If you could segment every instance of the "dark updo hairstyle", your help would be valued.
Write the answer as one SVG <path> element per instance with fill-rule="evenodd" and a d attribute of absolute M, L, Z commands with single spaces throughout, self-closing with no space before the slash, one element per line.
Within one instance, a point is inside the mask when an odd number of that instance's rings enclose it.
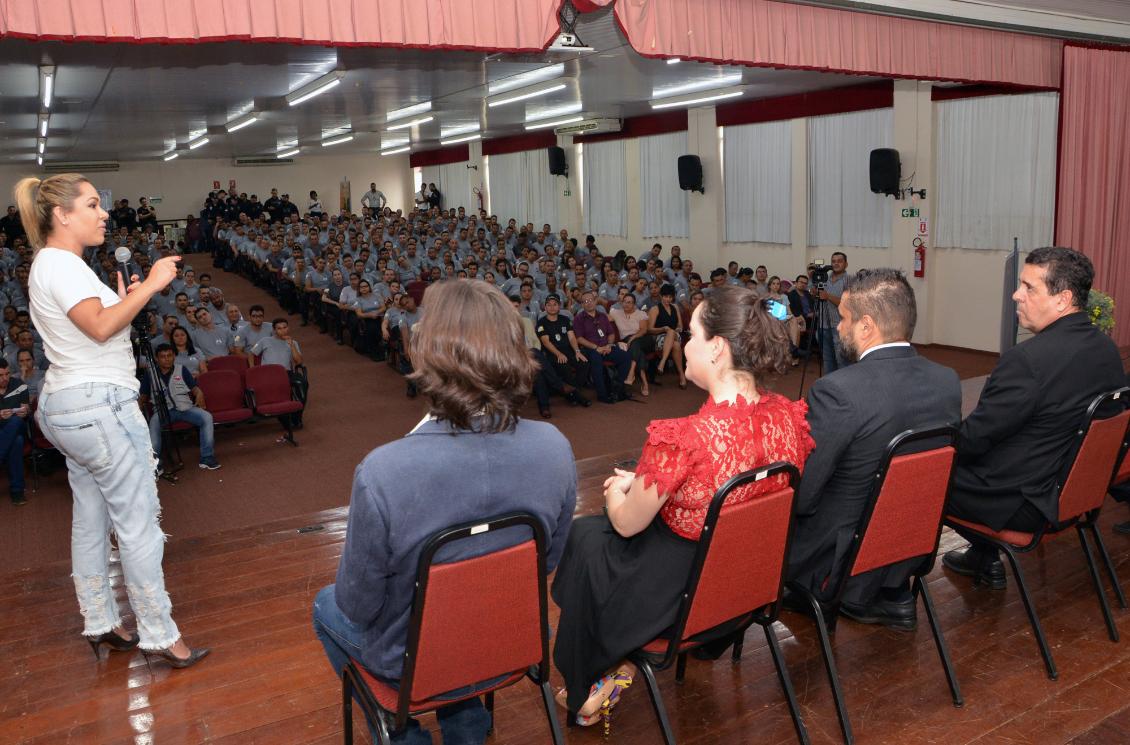
<path fill-rule="evenodd" d="M 538 367 L 527 348 L 520 316 L 498 287 L 483 282 L 446 281 L 432 284 L 426 289 L 424 298 L 427 311 L 410 335 L 411 359 L 416 370 L 408 376 L 429 401 L 429 413 L 455 430 L 502 432 L 515 427 L 522 406 L 529 396 Z"/>
<path fill-rule="evenodd" d="M 783 374 L 788 368 L 790 354 L 788 337 L 783 323 L 771 316 L 765 305 L 765 300 L 752 290 L 732 285 L 726 285 L 712 290 L 701 305 L 700 322 L 708 340 L 721 335 L 729 344 L 734 369 L 751 374 L 756 377 L 772 373 Z"/>

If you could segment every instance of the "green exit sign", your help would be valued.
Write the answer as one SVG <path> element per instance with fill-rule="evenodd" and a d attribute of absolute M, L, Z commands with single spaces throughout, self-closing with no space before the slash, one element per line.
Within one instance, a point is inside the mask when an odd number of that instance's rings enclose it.
<path fill-rule="evenodd" d="M 903 208 L 901 211 L 901 216 L 905 218 L 916 218 L 920 216 L 918 208 Z"/>

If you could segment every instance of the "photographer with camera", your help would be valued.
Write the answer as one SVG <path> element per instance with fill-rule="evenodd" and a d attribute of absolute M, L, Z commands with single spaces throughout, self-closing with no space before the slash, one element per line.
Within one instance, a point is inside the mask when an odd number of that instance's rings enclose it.
<path fill-rule="evenodd" d="M 842 252 L 836 252 L 831 255 L 831 271 L 821 265 L 814 268 L 813 283 L 817 297 L 821 302 L 818 321 L 818 326 L 823 364 L 823 374 L 826 375 L 848 364 L 844 357 L 837 327 L 841 318 L 839 307 L 847 282 L 846 270 L 848 265 L 847 255 Z"/>
<path fill-rule="evenodd" d="M 42 180 L 32 177 L 19 180 L 14 192 L 29 243 L 36 250 L 28 283 L 31 314 L 49 360 L 36 418 L 43 433 L 66 458 L 73 499 L 72 574 L 84 623 L 83 634 L 97 655 L 102 644 L 121 652 L 140 647 L 145 655 L 165 659 L 173 668 L 188 668 L 207 654 L 208 649 L 189 649 L 173 620 L 161 564 L 165 538 L 159 523 L 159 503 L 153 472 L 155 462 L 145 420 L 137 404 L 139 383 L 130 343 L 130 323 L 175 276 L 177 255 L 158 260 L 143 283 L 118 277 L 116 293 L 104 284 L 83 260 L 84 248 L 103 244 L 108 216 L 93 185 L 80 174 L 58 174 Z M 128 634 L 122 622 L 109 573 L 110 531 L 116 534 L 125 586 L 139 634 Z"/>

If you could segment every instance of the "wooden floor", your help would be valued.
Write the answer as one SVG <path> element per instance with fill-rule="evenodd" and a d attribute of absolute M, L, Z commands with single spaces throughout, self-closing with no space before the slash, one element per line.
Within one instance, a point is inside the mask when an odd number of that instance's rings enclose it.
<path fill-rule="evenodd" d="M 165 569 L 178 623 L 191 644 L 211 646 L 214 654 L 192 670 L 174 671 L 157 663 L 149 670 L 140 654 L 105 653 L 97 664 L 80 636 L 81 624 L 65 562 L 0 578 L 0 743 L 328 743 L 341 741 L 340 691 L 310 627 L 310 605 L 317 590 L 332 581 L 344 539 L 345 510 L 334 510 L 202 538 L 169 542 Z M 1067 535 L 1028 558 L 1025 565 L 1062 675 L 1057 682 L 1047 680 L 1014 586 L 1003 592 L 979 590 L 937 568 L 929 578 L 966 700 L 964 709 L 953 708 L 925 621 L 915 633 L 901 633 L 842 621 L 834 644 L 859 743 L 1114 743 L 1130 741 L 1130 643 L 1113 644 L 1107 637 L 1077 542 Z M 676 685 L 670 672 L 661 674 L 663 693 L 680 743 L 790 743 L 796 741 L 762 634 L 750 631 L 741 665 L 690 661 L 685 683 Z M 811 623 L 788 613 L 776 628 L 814 743 L 840 742 L 833 707 Z M 536 690 L 525 682 L 499 693 L 494 745 L 549 742 L 548 731 Z M 642 681 L 630 690 L 615 713 L 613 739 L 626 743 L 658 743 L 659 735 Z M 578 515 L 599 510 L 601 482 L 620 454 L 578 462 L 581 492 Z M 1127 517 L 1119 505 L 1108 507 L 1103 530 L 1120 572 L 1130 577 L 1130 539 L 1110 532 L 1110 523 Z M 596 729 L 567 731 L 569 743 L 598 743 L 601 733 Z M 1130 611 L 1115 610 L 1124 639 L 1130 636 Z M 963 544 L 956 535 L 943 536 L 943 550 Z"/>

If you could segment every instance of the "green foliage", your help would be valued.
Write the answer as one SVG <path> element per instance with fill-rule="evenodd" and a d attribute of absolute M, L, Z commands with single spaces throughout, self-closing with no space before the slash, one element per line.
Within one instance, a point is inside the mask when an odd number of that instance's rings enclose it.
<path fill-rule="evenodd" d="M 1112 334 L 1115 326 L 1114 312 L 1115 308 L 1113 299 L 1103 292 L 1092 289 L 1089 294 L 1086 309 L 1087 314 L 1093 325 L 1108 335 Z"/>

